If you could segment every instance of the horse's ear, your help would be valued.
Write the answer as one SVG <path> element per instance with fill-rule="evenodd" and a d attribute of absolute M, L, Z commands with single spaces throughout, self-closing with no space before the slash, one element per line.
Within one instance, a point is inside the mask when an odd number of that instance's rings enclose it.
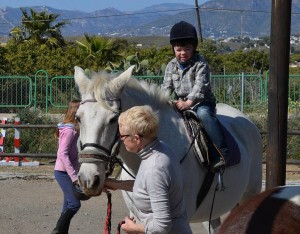
<path fill-rule="evenodd" d="M 84 70 L 81 68 L 77 66 L 74 67 L 75 71 L 74 78 L 76 83 L 78 86 L 80 94 L 83 95 L 86 91 L 91 81 L 87 76 Z"/>
<path fill-rule="evenodd" d="M 110 83 L 110 90 L 116 95 L 120 93 L 130 78 L 131 78 L 133 69 L 134 69 L 135 65 L 131 66 L 127 69 L 127 70 L 122 73 L 117 77 L 113 79 Z"/>
<path fill-rule="evenodd" d="M 131 77 L 133 70 L 135 67 L 135 65 L 130 66 L 126 71 L 125 71 L 118 76 L 119 79 L 127 79 L 127 80 Z"/>

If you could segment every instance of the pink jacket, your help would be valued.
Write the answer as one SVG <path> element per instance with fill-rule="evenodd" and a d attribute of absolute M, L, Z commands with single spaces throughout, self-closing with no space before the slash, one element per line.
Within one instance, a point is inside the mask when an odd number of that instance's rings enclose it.
<path fill-rule="evenodd" d="M 78 161 L 78 153 L 77 146 L 78 134 L 75 130 L 75 128 L 74 124 L 70 123 L 65 124 L 61 123 L 58 124 L 59 134 L 59 139 L 58 146 L 57 157 L 54 170 L 62 171 L 66 171 L 67 173 L 70 177 L 72 181 L 73 182 L 77 180 L 77 174 L 79 170 L 80 165 Z"/>

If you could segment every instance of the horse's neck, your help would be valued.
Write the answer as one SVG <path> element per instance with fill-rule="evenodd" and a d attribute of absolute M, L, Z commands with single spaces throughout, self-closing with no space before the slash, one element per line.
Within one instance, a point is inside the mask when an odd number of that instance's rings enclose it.
<path fill-rule="evenodd" d="M 185 128 L 184 122 L 177 112 L 173 108 L 173 107 L 165 102 L 161 102 L 158 98 L 146 93 L 145 90 L 136 88 L 135 87 L 127 86 L 120 98 L 121 100 L 121 106 L 122 112 L 134 106 L 149 105 L 155 110 L 159 110 L 160 122 L 159 133 L 158 135 L 159 139 L 169 144 L 173 151 L 177 153 L 179 157 L 183 157 L 187 150 L 190 144 L 190 141 L 187 132 Z"/>
<path fill-rule="evenodd" d="M 160 121 L 159 138 L 163 141 L 169 144 L 173 150 L 181 159 L 189 147 L 190 143 L 190 142 L 184 123 L 183 119 L 180 117 L 178 113 L 174 111 L 173 107 L 169 106 L 167 106 L 167 107 L 161 110 L 160 117 Z"/>
<path fill-rule="evenodd" d="M 121 101 L 121 105 L 122 111 L 127 111 L 125 110 L 132 108 L 130 107 L 145 105 L 151 105 L 152 107 L 151 103 L 153 103 L 153 98 L 140 90 L 130 87 L 126 87 L 124 91 L 124 92 L 121 93 L 121 98 L 120 96 Z"/>
<path fill-rule="evenodd" d="M 121 156 L 122 161 L 132 174 L 136 175 L 137 171 L 138 171 L 141 160 L 139 156 L 137 154 L 128 152 L 123 145 L 120 150 L 120 158 Z"/>

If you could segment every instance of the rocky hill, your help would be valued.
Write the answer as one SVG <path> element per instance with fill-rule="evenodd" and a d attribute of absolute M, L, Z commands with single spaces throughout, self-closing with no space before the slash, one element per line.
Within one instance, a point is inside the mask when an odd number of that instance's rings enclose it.
<path fill-rule="evenodd" d="M 64 28 L 62 32 L 64 36 L 77 36 L 85 33 L 110 36 L 147 36 L 151 35 L 160 36 L 168 36 L 171 26 L 176 22 L 183 20 L 190 22 L 197 26 L 197 19 L 195 7 L 193 5 L 181 4 L 159 4 L 136 11 L 128 12 L 123 12 L 113 8 L 108 8 L 88 13 L 77 11 L 71 11 L 55 9 L 45 6 L 32 6 L 36 11 L 45 11 L 61 15 L 58 20 L 66 20 L 70 23 Z M 270 32 L 271 8 L 272 1 L 268 0 L 210 0 L 200 6 L 201 26 L 203 38 L 223 38 L 235 36 L 247 36 L 251 37 L 264 36 L 269 36 Z M 0 9 L 0 35 L 8 35 L 11 28 L 20 24 L 21 18 L 21 11 L 17 8 Z M 300 0 L 293 0 L 292 29 L 292 34 L 300 34 Z"/>

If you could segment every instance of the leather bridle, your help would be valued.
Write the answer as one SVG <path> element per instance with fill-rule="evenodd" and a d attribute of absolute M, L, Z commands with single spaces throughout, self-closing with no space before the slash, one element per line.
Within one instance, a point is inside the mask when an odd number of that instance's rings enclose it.
<path fill-rule="evenodd" d="M 81 164 L 84 163 L 99 162 L 99 161 L 103 162 L 104 160 L 105 164 L 106 172 L 106 176 L 108 176 L 112 174 L 114 167 L 116 163 L 120 165 L 122 169 L 126 171 L 132 178 L 136 177 L 130 173 L 123 165 L 123 162 L 116 156 L 119 154 L 119 150 L 122 142 L 119 137 L 118 130 L 115 135 L 115 140 L 111 150 L 107 149 L 107 148 L 96 143 L 88 143 L 82 144 L 81 140 L 80 142 L 80 146 L 81 152 L 84 148 L 89 147 L 93 147 L 100 150 L 102 152 L 98 154 L 79 154 L 79 161 Z M 97 100 L 95 99 L 87 99 L 80 102 L 80 105 L 82 105 L 89 102 L 97 102 Z M 111 101 L 116 101 L 120 102 L 119 108 L 120 106 L 121 108 L 121 100 L 117 98 L 114 98 L 110 97 L 112 98 L 107 98 L 104 100 L 108 101 L 113 102 Z M 119 110 L 119 114 L 121 112 L 120 108 Z"/>
<path fill-rule="evenodd" d="M 107 176 L 111 174 L 116 163 L 120 164 L 121 165 L 122 164 L 121 160 L 116 157 L 119 153 L 121 142 L 118 135 L 118 131 L 115 135 L 115 140 L 113 145 L 111 149 L 107 149 L 107 148 L 97 143 L 88 143 L 82 144 L 81 139 L 80 142 L 80 149 L 81 151 L 87 147 L 93 147 L 99 150 L 100 152 L 96 154 L 79 154 L 79 162 L 82 163 L 88 163 L 100 161 L 104 161 L 105 162 L 106 174 Z M 82 105 L 89 102 L 97 102 L 97 100 L 95 99 L 87 99 L 80 102 L 80 105 Z M 104 100 L 109 101 L 119 101 L 120 103 L 120 99 L 114 98 L 107 98 Z"/>

